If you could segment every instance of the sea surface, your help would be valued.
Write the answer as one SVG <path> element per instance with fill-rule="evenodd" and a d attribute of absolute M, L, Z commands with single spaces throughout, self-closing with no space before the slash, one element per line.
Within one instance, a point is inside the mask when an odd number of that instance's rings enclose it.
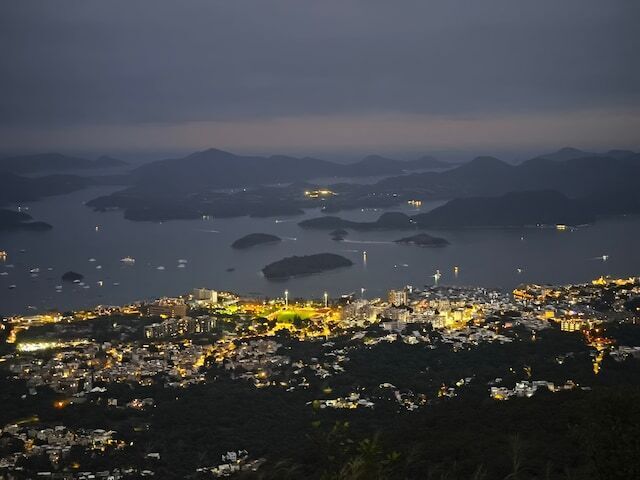
<path fill-rule="evenodd" d="M 8 252 L 7 260 L 0 262 L 0 315 L 36 313 L 53 308 L 63 311 L 102 304 L 113 305 L 185 293 L 196 287 L 206 287 L 249 295 L 276 297 L 288 289 L 290 297 L 321 297 L 325 291 L 332 297 L 353 292 L 369 298 L 383 296 L 388 289 L 411 285 L 418 287 L 435 282 L 434 273 L 440 271 L 439 283 L 443 285 L 476 285 L 509 290 L 523 282 L 550 283 L 586 282 L 601 275 L 627 276 L 640 274 L 640 217 L 634 216 L 603 219 L 593 225 L 560 232 L 554 228 L 468 229 L 427 231 L 450 240 L 451 245 L 439 249 L 395 244 L 395 239 L 414 234 L 410 231 L 374 232 L 351 232 L 343 243 L 334 241 L 326 231 L 303 230 L 296 224 L 301 220 L 321 215 L 318 210 L 310 210 L 303 216 L 261 219 L 247 218 L 176 221 L 157 223 L 127 221 L 119 211 L 95 212 L 83 204 L 87 201 L 118 189 L 111 187 L 97 187 L 24 205 L 36 220 L 48 222 L 54 226 L 52 231 L 0 233 L 0 249 Z M 284 257 L 333 251 L 354 261 L 353 267 L 281 281 L 269 281 L 260 273 L 263 266 Z M 254 232 L 272 233 L 284 239 L 281 243 L 240 251 L 231 248 L 230 244 L 239 237 Z M 376 220 L 384 209 L 341 212 L 341 217 L 363 221 Z M 69 269 L 85 275 L 84 285 L 63 283 L 60 276 Z M 425 202 L 420 210 L 406 205 L 389 210 L 410 213 L 424 212 L 443 202 Z M 135 264 L 127 265 L 120 261 L 124 257 L 134 257 Z"/>

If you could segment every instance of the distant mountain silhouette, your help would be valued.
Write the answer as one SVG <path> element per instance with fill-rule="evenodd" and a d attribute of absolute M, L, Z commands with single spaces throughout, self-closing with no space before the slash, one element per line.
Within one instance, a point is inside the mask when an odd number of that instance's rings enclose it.
<path fill-rule="evenodd" d="M 293 215 L 301 214 L 305 209 L 320 207 L 325 214 L 356 208 L 388 208 L 411 200 L 493 198 L 519 192 L 530 192 L 525 196 L 506 199 L 522 201 L 524 224 L 555 219 L 540 216 L 527 202 L 531 191 L 555 192 L 563 197 L 548 193 L 543 199 L 549 209 L 556 200 L 559 210 L 576 221 L 584 220 L 569 211 L 571 200 L 579 200 L 585 209 L 587 220 L 596 215 L 632 213 L 640 210 L 635 205 L 640 202 L 636 179 L 640 177 L 640 154 L 617 149 L 603 154 L 593 154 L 566 147 L 557 152 L 536 157 L 517 165 L 510 164 L 494 157 L 481 156 L 467 163 L 446 170 L 417 173 L 405 173 L 412 168 L 424 167 L 434 162 L 429 156 L 409 163 L 370 154 L 356 163 L 345 165 L 313 158 L 242 156 L 214 149 L 196 153 L 181 159 L 162 160 L 145 165 L 135 170 L 130 178 L 132 186 L 124 190 L 89 201 L 88 205 L 99 210 L 122 207 L 128 219 L 158 221 L 182 218 L 198 218 L 202 216 L 227 217 L 248 215 L 258 217 Z M 306 195 L 305 191 L 323 188 L 308 181 L 317 177 L 351 177 L 384 174 L 388 177 L 374 184 L 341 183 L 328 186 L 333 193 L 319 197 Z M 308 228 L 406 228 L 406 219 L 393 225 L 389 222 L 348 222 L 330 217 L 301 223 Z M 496 224 L 504 224 L 509 218 L 505 210 L 503 216 L 496 215 Z M 400 170 L 403 175 L 389 176 L 389 170 Z"/>
<path fill-rule="evenodd" d="M 567 160 L 557 160 L 543 156 L 528 160 L 519 165 L 511 165 L 492 157 L 479 157 L 468 163 L 453 169 L 442 172 L 427 172 L 388 178 L 381 181 L 371 187 L 371 191 L 400 193 L 404 192 L 421 193 L 431 198 L 448 198 L 482 196 L 495 196 L 512 191 L 555 190 L 572 197 L 580 197 L 610 190 L 625 190 L 635 188 L 640 170 L 640 155 L 631 152 L 623 155 L 601 155 L 582 157 L 574 157 L 575 151 L 565 151 L 564 155 L 572 157 Z"/>
<path fill-rule="evenodd" d="M 369 156 L 353 164 L 341 164 L 309 157 L 299 158 L 282 155 L 276 155 L 267 157 L 238 155 L 218 149 L 209 149 L 181 158 L 155 161 L 135 169 L 133 173 L 139 186 L 144 190 L 163 189 L 183 190 L 188 189 L 197 191 L 203 188 L 230 188 L 282 183 L 299 182 L 320 177 L 359 177 L 383 175 L 403 172 L 409 170 L 438 167 L 445 165 L 430 157 L 425 157 L 412 161 L 400 161 L 374 155 Z"/>
<path fill-rule="evenodd" d="M 562 161 L 570 160 L 578 158 L 583 158 L 588 157 L 599 156 L 599 154 L 587 152 L 575 148 L 569 147 L 564 147 L 555 152 L 540 155 L 534 158 L 537 159 L 542 159 Z"/>
<path fill-rule="evenodd" d="M 94 183 L 91 179 L 73 175 L 51 175 L 35 178 L 31 178 L 5 172 L 0 172 L 0 205 L 35 200 L 49 196 L 68 193 L 79 190 Z"/>
<path fill-rule="evenodd" d="M 126 165 L 124 161 L 105 156 L 101 157 L 95 161 L 56 153 L 45 153 L 41 154 L 16 156 L 0 159 L 0 171 L 10 172 L 20 174 L 29 174 L 41 172 L 56 172 L 72 170 L 105 168 Z"/>

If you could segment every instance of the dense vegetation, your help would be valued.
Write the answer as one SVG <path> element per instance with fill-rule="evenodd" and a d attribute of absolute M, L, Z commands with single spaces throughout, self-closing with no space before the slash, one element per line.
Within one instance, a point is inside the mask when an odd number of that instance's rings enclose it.
<path fill-rule="evenodd" d="M 357 479 L 591 479 L 612 480 L 638 478 L 640 466 L 640 360 L 629 359 L 619 363 L 606 356 L 600 375 L 592 375 L 590 353 L 580 335 L 550 329 L 540 332 L 535 343 L 524 339 L 508 344 L 484 344 L 468 350 L 433 349 L 396 342 L 357 348 L 350 335 L 335 338 L 336 347 L 348 349 L 350 360 L 344 373 L 322 380 L 314 379 L 309 389 L 286 390 L 278 387 L 257 389 L 249 382 L 232 379 L 221 367 L 210 366 L 207 383 L 179 391 L 158 386 L 147 387 L 107 384 L 108 392 L 95 398 L 93 403 L 73 404 L 62 410 L 52 407 L 57 396 L 46 389 L 20 400 L 25 383 L 5 379 L 0 387 L 0 424 L 27 418 L 37 412 L 41 421 L 77 428 L 109 428 L 134 445 L 113 455 L 87 455 L 75 450 L 73 459 L 87 469 L 104 469 L 123 464 L 153 469 L 163 479 L 193 478 L 196 467 L 218 464 L 221 453 L 236 449 L 248 449 L 251 458 L 267 459 L 256 473 L 248 473 L 238 478 L 350 480 Z M 489 398 L 487 381 L 501 375 L 507 385 L 528 376 L 563 383 L 567 378 L 593 389 L 589 391 L 574 390 L 555 394 L 540 391 L 531 398 L 516 398 L 500 403 Z M 344 396 L 350 391 L 365 391 L 376 402 L 373 409 L 340 410 L 315 408 L 314 399 Z M 377 386 L 383 382 L 391 382 L 403 391 L 427 392 L 429 404 L 409 413 Z M 287 355 L 307 362 L 324 354 L 323 340 L 298 342 L 284 335 L 279 338 Z M 121 405 L 132 398 L 153 397 L 158 407 L 141 411 L 106 406 L 106 397 L 118 398 Z M 438 389 L 468 375 L 474 379 L 453 398 L 437 398 Z M 573 352 L 562 364 L 555 361 L 557 354 Z M 148 452 L 160 452 L 160 460 L 143 459 Z M 637 335 L 638 326 L 630 325 L 624 335 Z M 369 336 L 379 335 L 377 327 L 370 328 Z M 438 333 L 432 332 L 433 341 L 437 342 Z M 529 335 L 523 329 L 518 336 Z"/>

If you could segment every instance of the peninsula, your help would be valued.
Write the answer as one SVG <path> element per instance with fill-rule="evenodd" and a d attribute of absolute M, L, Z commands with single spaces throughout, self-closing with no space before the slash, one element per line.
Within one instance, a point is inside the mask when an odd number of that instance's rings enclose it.
<path fill-rule="evenodd" d="M 247 249 L 257 245 L 268 244 L 276 243 L 281 241 L 280 237 L 274 235 L 262 233 L 253 233 L 244 236 L 238 239 L 232 243 L 231 247 L 235 249 Z"/>

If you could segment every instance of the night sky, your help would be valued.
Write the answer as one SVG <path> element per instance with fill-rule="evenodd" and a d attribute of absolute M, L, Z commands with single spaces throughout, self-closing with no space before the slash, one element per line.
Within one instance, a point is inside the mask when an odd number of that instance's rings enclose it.
<path fill-rule="evenodd" d="M 241 152 L 270 153 L 429 151 L 447 150 L 516 151 L 574 146 L 587 149 L 640 148 L 640 27 L 640 3 L 636 0 L 430 1 L 174 0 L 41 0 L 15 0 L 0 3 L 0 148 L 7 150 L 191 150 L 215 146 Z"/>

